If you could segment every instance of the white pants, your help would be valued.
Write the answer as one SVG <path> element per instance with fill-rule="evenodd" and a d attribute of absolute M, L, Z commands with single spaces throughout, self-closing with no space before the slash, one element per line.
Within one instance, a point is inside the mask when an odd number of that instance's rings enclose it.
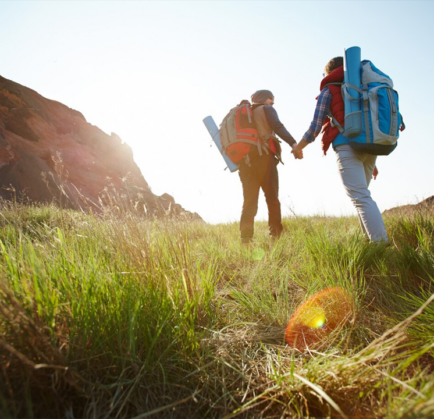
<path fill-rule="evenodd" d="M 337 166 L 343 183 L 346 194 L 349 196 L 357 211 L 360 224 L 364 233 L 372 241 L 378 242 L 382 240 L 387 241 L 388 239 L 383 219 L 376 203 L 372 198 L 368 188 L 371 180 L 376 160 L 376 156 L 354 150 L 349 144 L 344 144 L 336 147 Z"/>

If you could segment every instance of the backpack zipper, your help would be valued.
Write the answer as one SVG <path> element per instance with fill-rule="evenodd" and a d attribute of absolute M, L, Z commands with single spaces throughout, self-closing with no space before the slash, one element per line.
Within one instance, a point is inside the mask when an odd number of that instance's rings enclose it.
<path fill-rule="evenodd" d="M 386 88 L 390 106 L 390 126 L 389 135 L 392 136 L 396 136 L 397 126 L 397 108 L 395 98 L 392 89 L 388 88 Z"/>

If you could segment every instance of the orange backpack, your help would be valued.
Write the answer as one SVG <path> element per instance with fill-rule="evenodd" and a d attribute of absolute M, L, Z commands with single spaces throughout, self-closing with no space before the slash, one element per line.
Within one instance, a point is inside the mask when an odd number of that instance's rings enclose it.
<path fill-rule="evenodd" d="M 261 154 L 262 144 L 254 124 L 252 108 L 250 102 L 247 100 L 243 100 L 235 107 L 231 109 L 222 122 L 219 130 L 222 146 L 228 157 L 235 163 L 239 163 L 243 158 L 247 156 L 252 145 L 256 146 Z"/>

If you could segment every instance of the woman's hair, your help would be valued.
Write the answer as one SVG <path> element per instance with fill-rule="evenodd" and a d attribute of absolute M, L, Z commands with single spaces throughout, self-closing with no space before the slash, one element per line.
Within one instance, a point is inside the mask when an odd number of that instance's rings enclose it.
<path fill-rule="evenodd" d="M 329 74 L 334 70 L 341 66 L 343 66 L 343 57 L 341 56 L 333 58 L 332 58 L 326 65 L 324 70 L 326 74 Z"/>

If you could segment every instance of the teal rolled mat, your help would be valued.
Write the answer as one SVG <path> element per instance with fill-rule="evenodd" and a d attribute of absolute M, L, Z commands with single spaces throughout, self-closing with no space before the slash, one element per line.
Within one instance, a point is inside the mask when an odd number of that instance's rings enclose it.
<path fill-rule="evenodd" d="M 202 120 L 217 147 L 221 154 L 227 166 L 232 173 L 239 169 L 239 166 L 237 165 L 228 157 L 223 149 L 220 137 L 219 130 L 212 116 L 208 116 Z"/>
<path fill-rule="evenodd" d="M 360 47 L 355 46 L 344 50 L 344 75 L 343 96 L 345 104 L 345 116 L 344 135 L 349 138 L 354 138 L 361 134 L 362 130 L 361 97 L 359 91 L 361 87 L 361 51 Z"/>

